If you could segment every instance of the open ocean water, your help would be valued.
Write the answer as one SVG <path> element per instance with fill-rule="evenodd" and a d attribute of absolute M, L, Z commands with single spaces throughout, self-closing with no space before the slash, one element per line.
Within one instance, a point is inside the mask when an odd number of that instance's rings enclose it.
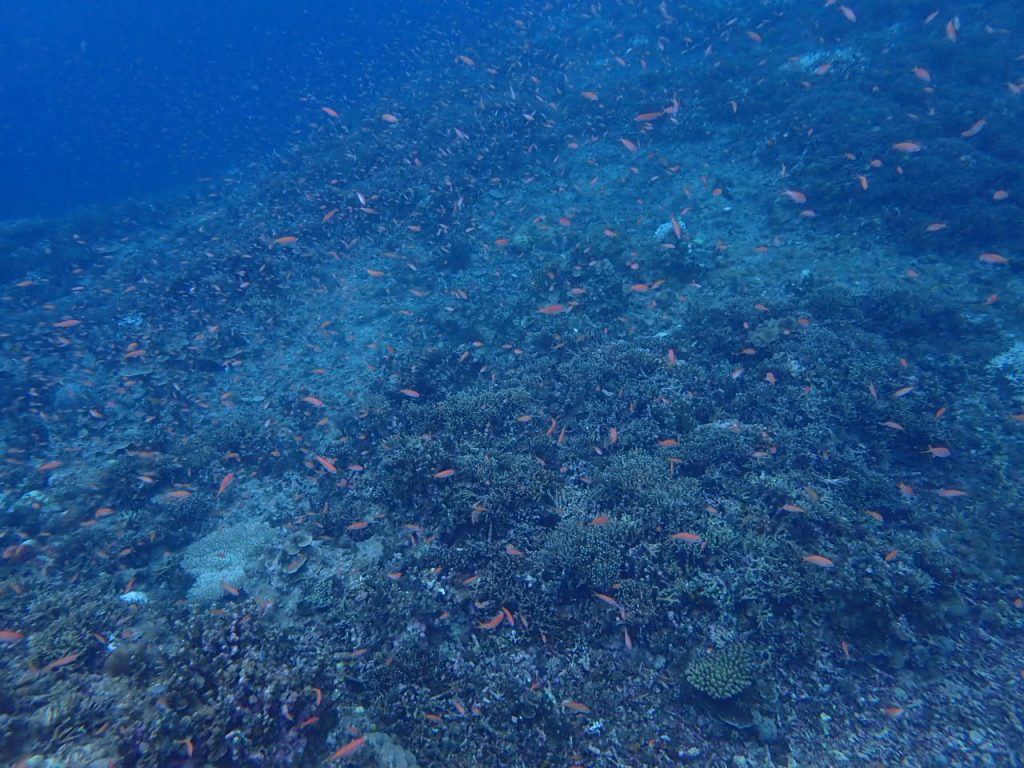
<path fill-rule="evenodd" d="M 22 768 L 487 768 L 1024 766 L 1024 6 L 1017 0 L 551 0 L 388 3 L 4 0 L 0 15 L 0 697 L 0 765 Z"/>

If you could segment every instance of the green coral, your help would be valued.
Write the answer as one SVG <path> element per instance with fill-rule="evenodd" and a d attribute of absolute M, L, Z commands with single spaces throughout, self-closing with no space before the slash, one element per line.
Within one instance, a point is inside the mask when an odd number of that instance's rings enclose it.
<path fill-rule="evenodd" d="M 757 666 L 755 656 L 752 649 L 744 643 L 736 643 L 712 653 L 700 655 L 692 659 L 685 670 L 685 678 L 694 688 L 715 699 L 722 700 L 732 698 L 743 692 L 753 684 Z"/>

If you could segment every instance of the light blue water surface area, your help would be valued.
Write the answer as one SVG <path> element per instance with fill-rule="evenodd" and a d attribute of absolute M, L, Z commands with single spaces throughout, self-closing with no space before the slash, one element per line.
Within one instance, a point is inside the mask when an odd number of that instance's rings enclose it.
<path fill-rule="evenodd" d="M 44 1 L 0 5 L 0 693 L 0 764 L 22 768 L 639 767 L 1021 766 L 1024 737 L 1024 533 L 1024 284 L 1024 5 L 1004 2 L 557 0 L 360 3 Z"/>

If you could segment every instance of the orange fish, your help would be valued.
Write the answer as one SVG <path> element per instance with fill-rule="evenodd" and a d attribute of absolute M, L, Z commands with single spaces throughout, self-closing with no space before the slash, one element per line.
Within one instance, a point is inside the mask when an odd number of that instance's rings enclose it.
<path fill-rule="evenodd" d="M 53 470 L 58 468 L 63 465 L 63 462 L 59 460 L 53 460 L 42 464 L 37 467 L 37 471 L 45 472 Z"/>
<path fill-rule="evenodd" d="M 301 400 L 315 407 L 324 407 L 325 403 L 318 398 L 311 396 L 304 396 Z"/>
<path fill-rule="evenodd" d="M 457 472 L 454 468 L 449 468 L 437 472 L 432 475 L 433 478 L 438 479 L 443 479 L 451 477 Z"/>
<path fill-rule="evenodd" d="M 594 592 L 593 595 L 596 598 L 612 606 L 621 611 L 622 607 L 620 603 L 614 598 L 606 594 Z"/>
<path fill-rule="evenodd" d="M 960 134 L 965 138 L 969 138 L 978 134 L 985 126 L 987 122 L 984 118 L 978 120 Z"/>
<path fill-rule="evenodd" d="M 821 555 L 816 554 L 812 554 L 803 557 L 804 561 L 823 568 L 827 568 L 835 566 L 834 562 L 830 559 Z"/>
<path fill-rule="evenodd" d="M 0 630 L 0 642 L 13 643 L 20 641 L 25 637 L 24 633 L 14 630 Z"/>
<path fill-rule="evenodd" d="M 73 662 L 78 658 L 80 654 L 76 652 L 61 657 L 52 661 L 42 668 L 42 672 L 48 672 L 67 665 Z"/>
<path fill-rule="evenodd" d="M 599 96 L 596 92 L 592 91 L 583 91 L 581 94 L 582 97 L 588 100 L 595 102 L 599 101 Z"/>
<path fill-rule="evenodd" d="M 219 485 L 218 490 L 218 495 L 223 494 L 232 483 L 235 479 L 235 475 L 233 472 L 229 472 L 224 476 Z"/>
<path fill-rule="evenodd" d="M 504 611 L 500 611 L 488 621 L 478 623 L 477 626 L 482 629 L 492 630 L 498 627 L 506 618 Z"/>
<path fill-rule="evenodd" d="M 959 21 L 958 17 L 954 17 L 954 19 L 949 20 L 946 25 L 945 30 L 948 41 L 955 43 L 957 40 L 957 35 L 959 28 Z"/>
<path fill-rule="evenodd" d="M 419 392 L 416 390 L 408 388 L 404 388 L 399 390 L 401 394 L 411 398 L 417 398 L 421 396 Z"/>
<path fill-rule="evenodd" d="M 785 189 L 780 193 L 784 195 L 794 202 L 801 205 L 807 202 L 807 198 L 804 193 L 796 190 Z"/>
<path fill-rule="evenodd" d="M 328 473 L 333 474 L 337 472 L 337 466 L 329 459 L 319 455 L 314 455 L 314 458 Z"/>
<path fill-rule="evenodd" d="M 330 755 L 325 761 L 329 763 L 343 758 L 348 757 L 355 753 L 366 741 L 365 737 L 361 736 L 353 739 Z"/>
<path fill-rule="evenodd" d="M 564 700 L 562 703 L 563 708 L 580 713 L 588 713 L 592 710 L 584 703 L 572 700 Z"/>
<path fill-rule="evenodd" d="M 551 304 L 537 309 L 538 313 L 546 315 L 558 314 L 566 311 L 566 307 L 561 304 Z"/>
<path fill-rule="evenodd" d="M 346 530 L 360 530 L 365 528 L 370 524 L 366 521 L 356 521 L 346 526 Z"/>
<path fill-rule="evenodd" d="M 628 151 L 632 152 L 636 152 L 638 149 L 638 145 L 632 141 L 628 139 L 624 138 L 620 138 L 619 141 Z"/>
<path fill-rule="evenodd" d="M 664 113 L 661 111 L 657 111 L 655 112 L 650 112 L 642 113 L 636 116 L 634 120 L 638 122 L 649 122 L 657 119 L 661 117 Z"/>
<path fill-rule="evenodd" d="M 321 107 L 321 110 L 330 117 L 335 118 L 339 118 L 339 113 L 331 107 L 323 106 L 325 107 Z"/>
<path fill-rule="evenodd" d="M 985 252 L 978 256 L 979 261 L 990 264 L 1006 265 L 1010 262 L 1006 257 L 1001 254 L 992 252 Z"/>
<path fill-rule="evenodd" d="M 282 236 L 275 238 L 272 242 L 276 245 L 283 245 L 295 243 L 298 240 L 298 236 L 287 235 L 289 236 Z"/>
<path fill-rule="evenodd" d="M 953 498 L 967 496 L 967 492 L 959 489 L 951 488 L 942 488 L 937 490 L 937 494 L 941 497 L 946 498 Z"/>
<path fill-rule="evenodd" d="M 399 122 L 399 118 L 395 115 L 390 113 L 385 113 L 380 116 L 382 120 L 388 123 L 394 124 Z"/>
<path fill-rule="evenodd" d="M 669 538 L 675 540 L 680 540 L 695 543 L 700 543 L 704 541 L 699 535 L 689 532 L 678 532 L 670 535 Z"/>
<path fill-rule="evenodd" d="M 83 321 L 76 319 L 67 319 L 50 324 L 52 328 L 64 329 L 74 327 L 80 324 Z"/>
<path fill-rule="evenodd" d="M 922 150 L 922 145 L 916 142 L 908 141 L 904 141 L 893 144 L 892 147 L 895 151 L 906 153 L 915 153 Z"/>

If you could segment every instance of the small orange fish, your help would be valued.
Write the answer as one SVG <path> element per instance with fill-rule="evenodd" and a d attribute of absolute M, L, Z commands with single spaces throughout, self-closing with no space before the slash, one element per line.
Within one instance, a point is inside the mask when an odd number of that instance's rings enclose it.
<path fill-rule="evenodd" d="M 457 472 L 454 468 L 449 468 L 447 469 L 441 470 L 433 474 L 432 477 L 436 479 L 443 479 L 451 477 Z"/>
<path fill-rule="evenodd" d="M 664 114 L 663 111 L 641 113 L 633 119 L 638 122 L 650 122 L 659 118 Z"/>
<path fill-rule="evenodd" d="M 315 407 L 325 407 L 325 403 L 318 398 L 311 396 L 306 396 L 301 398 L 302 401 L 311 405 Z"/>
<path fill-rule="evenodd" d="M 314 459 L 329 473 L 334 475 L 337 471 L 337 467 L 329 458 L 314 454 Z"/>
<path fill-rule="evenodd" d="M 282 236 L 275 238 L 272 242 L 276 245 L 285 245 L 294 243 L 298 240 L 298 236 L 288 235 L 286 236 Z"/>
<path fill-rule="evenodd" d="M 694 533 L 688 532 L 678 532 L 670 535 L 669 538 L 675 540 L 680 540 L 695 543 L 702 543 L 703 541 L 702 537 Z"/>
<path fill-rule="evenodd" d="M 624 138 L 620 138 L 619 141 L 628 151 L 632 152 L 636 152 L 638 149 L 638 145 L 632 141 L 628 139 Z"/>
<path fill-rule="evenodd" d="M 353 739 L 330 755 L 325 762 L 329 763 L 350 756 L 355 753 L 358 749 L 364 745 L 366 741 L 365 737 L 361 736 Z"/>
<path fill-rule="evenodd" d="M 804 193 L 796 190 L 785 189 L 780 193 L 787 197 L 793 202 L 801 205 L 807 203 L 807 198 Z"/>
<path fill-rule="evenodd" d="M 963 138 L 969 138 L 979 134 L 988 122 L 983 118 L 978 120 L 965 130 L 960 133 Z"/>
<path fill-rule="evenodd" d="M 346 530 L 360 530 L 365 528 L 370 524 L 366 521 L 356 521 L 346 526 Z"/>
<path fill-rule="evenodd" d="M 919 152 L 923 149 L 922 145 L 916 142 L 908 141 L 904 141 L 893 144 L 892 148 L 896 151 L 904 153 L 914 153 Z"/>
<path fill-rule="evenodd" d="M 937 494 L 941 497 L 946 498 L 950 498 L 963 497 L 968 495 L 967 492 L 959 489 L 951 488 L 941 488 L 937 490 Z"/>
<path fill-rule="evenodd" d="M 562 703 L 562 707 L 569 710 L 580 713 L 588 713 L 592 710 L 584 703 L 572 700 L 564 700 Z"/>
<path fill-rule="evenodd" d="M 550 315 L 562 313 L 567 309 L 563 304 L 552 304 L 536 309 L 539 314 Z"/>
<path fill-rule="evenodd" d="M 937 232 L 947 228 L 949 226 L 945 223 L 938 222 L 936 223 L 932 223 L 926 226 L 926 231 L 930 233 Z"/>
<path fill-rule="evenodd" d="M 76 652 L 63 656 L 48 663 L 41 671 L 44 672 L 49 672 L 53 670 L 67 665 L 75 661 L 79 656 L 81 654 Z"/>
<path fill-rule="evenodd" d="M 899 553 L 897 549 L 893 549 L 888 552 L 884 555 L 884 562 L 891 562 L 897 558 Z"/>
<path fill-rule="evenodd" d="M 830 559 L 821 555 L 816 554 L 813 554 L 802 557 L 804 561 L 822 568 L 834 567 L 835 563 Z"/>
<path fill-rule="evenodd" d="M 957 39 L 957 35 L 959 28 L 959 22 L 958 17 L 956 17 L 948 21 L 945 28 L 946 37 L 951 42 L 956 43 Z"/>
<path fill-rule="evenodd" d="M 505 614 L 503 611 L 499 611 L 496 615 L 489 620 L 477 624 L 478 628 L 489 630 L 492 630 L 498 627 L 505 619 Z"/>
<path fill-rule="evenodd" d="M 330 117 L 335 118 L 339 118 L 339 113 L 334 109 L 325 105 L 324 107 L 321 107 L 321 110 Z"/>
<path fill-rule="evenodd" d="M 51 324 L 51 327 L 59 329 L 65 329 L 77 326 L 77 325 L 81 324 L 82 321 L 78 319 L 66 319 Z"/>
<path fill-rule="evenodd" d="M 583 91 L 581 94 L 582 97 L 590 101 L 595 102 L 599 101 L 599 96 L 596 92 L 592 91 Z"/>
<path fill-rule="evenodd" d="M 385 113 L 381 115 L 381 119 L 386 122 L 391 124 L 395 124 L 399 122 L 399 118 L 395 115 L 391 113 Z"/>
<path fill-rule="evenodd" d="M 24 633 L 14 630 L 0 630 L 0 642 L 13 643 L 18 642 L 25 637 Z"/>
<path fill-rule="evenodd" d="M 985 252 L 978 256 L 979 261 L 990 264 L 1005 265 L 1009 264 L 1009 260 L 1001 254 L 992 252 Z"/>
<path fill-rule="evenodd" d="M 228 489 L 235 479 L 235 475 L 233 472 L 229 472 L 224 476 L 219 485 L 218 490 L 218 495 L 221 495 Z"/>
<path fill-rule="evenodd" d="M 610 522 L 610 517 L 606 515 L 600 515 L 593 517 L 590 521 L 590 525 L 596 526 L 604 525 Z"/>
<path fill-rule="evenodd" d="M 63 462 L 59 460 L 53 460 L 42 464 L 37 467 L 37 471 L 44 472 L 51 471 L 60 467 L 63 466 Z"/>
<path fill-rule="evenodd" d="M 233 596 L 239 596 L 241 592 L 240 588 L 232 584 L 222 580 L 221 584 L 222 588 L 228 593 Z"/>
<path fill-rule="evenodd" d="M 417 398 L 421 396 L 420 393 L 416 390 L 408 388 L 404 388 L 399 390 L 400 393 L 408 397 L 413 398 Z"/>

